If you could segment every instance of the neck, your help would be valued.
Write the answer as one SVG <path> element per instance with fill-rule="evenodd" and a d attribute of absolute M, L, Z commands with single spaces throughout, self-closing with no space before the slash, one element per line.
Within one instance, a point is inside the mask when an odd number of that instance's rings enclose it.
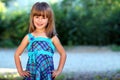
<path fill-rule="evenodd" d="M 40 29 L 42 30 L 36 29 L 35 32 L 38 33 L 44 33 L 45 31 L 45 29 Z"/>

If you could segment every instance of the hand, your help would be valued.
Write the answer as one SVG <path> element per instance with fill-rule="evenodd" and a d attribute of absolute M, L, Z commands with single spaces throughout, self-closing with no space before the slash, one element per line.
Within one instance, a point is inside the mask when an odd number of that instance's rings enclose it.
<path fill-rule="evenodd" d="M 20 76 L 25 77 L 27 76 L 28 78 L 30 75 L 29 71 L 21 71 L 19 72 L 18 72 Z"/>
<path fill-rule="evenodd" d="M 61 73 L 61 71 L 55 70 L 53 71 L 52 72 L 52 77 L 55 78 Z"/>

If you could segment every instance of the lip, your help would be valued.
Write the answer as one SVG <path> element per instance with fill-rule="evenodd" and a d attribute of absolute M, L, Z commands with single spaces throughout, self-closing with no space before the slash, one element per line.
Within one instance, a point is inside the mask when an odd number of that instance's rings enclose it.
<path fill-rule="evenodd" d="M 37 24 L 35 25 L 41 26 L 44 24 L 35 23 Z"/>

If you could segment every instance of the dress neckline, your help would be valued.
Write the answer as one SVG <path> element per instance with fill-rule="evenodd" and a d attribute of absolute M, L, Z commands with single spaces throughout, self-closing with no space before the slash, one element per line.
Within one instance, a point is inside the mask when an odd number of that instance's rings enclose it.
<path fill-rule="evenodd" d="M 34 36 L 31 32 L 30 34 L 35 38 L 40 38 L 51 39 L 49 37 L 39 36 Z"/>
<path fill-rule="evenodd" d="M 30 40 L 34 41 L 35 40 L 45 40 L 49 42 L 50 42 L 51 47 L 55 50 L 55 47 L 51 38 L 47 37 L 39 36 L 35 37 L 32 33 L 29 33 L 30 39 Z M 31 42 L 28 46 L 28 50 L 30 47 L 31 43 L 32 44 Z"/>

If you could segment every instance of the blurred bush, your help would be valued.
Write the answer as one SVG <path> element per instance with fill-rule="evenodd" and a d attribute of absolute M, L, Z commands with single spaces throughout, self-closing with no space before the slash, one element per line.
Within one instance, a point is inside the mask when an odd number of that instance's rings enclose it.
<path fill-rule="evenodd" d="M 62 43 L 62 44 L 67 45 L 107 45 L 114 44 L 119 45 L 120 43 L 120 17 L 120 1 L 118 0 L 73 0 L 63 0 L 62 2 L 51 4 L 52 7 L 54 12 L 55 18 L 56 28 L 58 33 L 58 37 L 59 37 Z M 28 31 L 29 19 L 29 15 L 28 11 L 22 10 L 16 10 L 11 12 L 6 11 L 8 12 L 2 11 L 8 8 L 6 8 L 4 5 L 4 9 L 1 11 L 0 9 L 0 47 L 13 47 L 17 45 L 21 42 L 21 40 L 25 35 Z"/>
<path fill-rule="evenodd" d="M 30 14 L 23 10 L 8 11 L 6 10 L 7 6 L 6 8 L 4 4 L 2 8 L 1 6 L 0 15 L 0 47 L 14 47 L 19 44 L 21 40 L 28 31 L 28 27 L 29 17 L 28 17 L 29 15 Z"/>
<path fill-rule="evenodd" d="M 60 39 L 61 39 L 63 44 L 68 45 L 106 45 L 115 44 L 119 45 L 120 43 L 120 23 L 120 1 L 116 0 L 74 0 L 76 1 L 68 0 L 64 0 L 58 5 L 59 4 L 54 4 L 53 7 L 55 13 L 56 21 L 56 25 Z"/>

